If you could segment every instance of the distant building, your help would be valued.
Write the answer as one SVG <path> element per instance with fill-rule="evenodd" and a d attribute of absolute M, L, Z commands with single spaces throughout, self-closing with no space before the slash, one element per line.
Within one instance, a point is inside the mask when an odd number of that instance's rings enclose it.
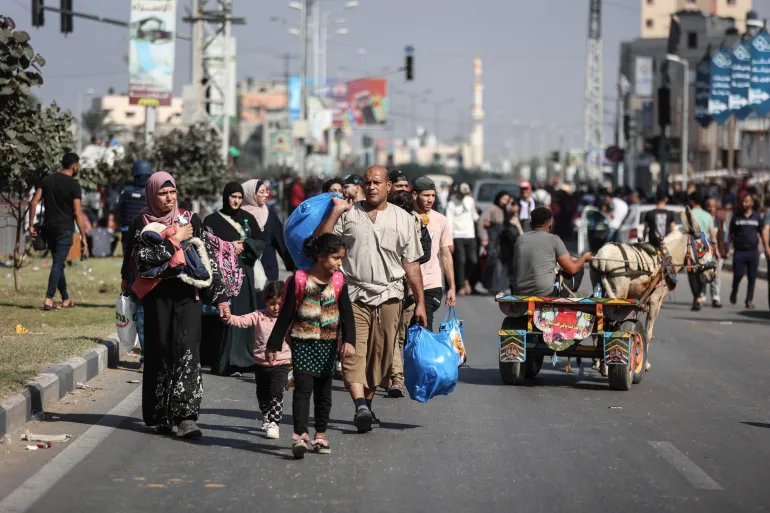
<path fill-rule="evenodd" d="M 713 50 L 725 42 L 729 45 L 737 42 L 737 36 L 726 36 L 729 30 L 737 28 L 735 20 L 700 12 L 679 12 L 679 18 L 682 37 L 679 47 L 679 56 L 688 61 L 690 74 L 686 77 L 689 90 L 688 143 L 689 173 L 725 168 L 728 164 L 727 159 L 729 144 L 729 124 L 719 126 L 713 123 L 704 129 L 694 120 L 695 104 L 694 78 L 696 67 L 706 54 L 709 47 Z M 632 41 L 621 43 L 620 62 L 620 73 L 630 80 L 631 89 L 623 110 L 636 118 L 637 136 L 634 141 L 627 141 L 626 148 L 635 143 L 637 154 L 636 186 L 648 187 L 652 182 L 647 166 L 657 159 L 654 154 L 657 150 L 654 141 L 661 133 L 659 125 L 656 93 L 662 84 L 661 65 L 666 61 L 668 33 L 655 38 L 639 38 Z M 683 126 L 682 112 L 683 66 L 673 63 L 669 65 L 670 89 L 670 124 L 668 128 L 670 147 L 668 162 L 669 176 L 675 177 L 681 174 L 680 156 L 676 154 L 680 146 Z M 735 124 L 735 167 L 750 167 L 741 150 L 744 137 L 749 143 L 758 127 L 758 120 L 749 119 Z M 641 69 L 637 64 L 638 57 L 652 59 L 651 84 L 645 82 L 641 88 L 653 94 L 644 97 L 639 94 L 636 72 Z M 742 6 L 751 2 L 735 1 Z"/>
<path fill-rule="evenodd" d="M 288 114 L 288 91 L 285 83 L 269 80 L 256 81 L 250 79 L 239 82 L 238 89 L 239 121 L 238 125 L 239 143 L 244 151 L 264 166 L 277 164 L 288 165 L 293 161 L 293 156 L 283 155 L 275 155 L 271 148 L 279 146 L 274 143 L 271 147 L 270 140 L 282 139 L 286 131 L 290 129 Z"/>
<path fill-rule="evenodd" d="M 128 95 L 117 95 L 113 94 L 94 99 L 92 109 L 106 113 L 104 125 L 112 127 L 117 138 L 124 143 L 129 142 L 144 131 L 145 117 L 145 107 L 138 105 L 130 105 Z M 162 135 L 175 129 L 184 127 L 182 121 L 183 99 L 174 96 L 170 106 L 163 106 L 157 107 L 157 135 Z"/>
<path fill-rule="evenodd" d="M 752 9 L 752 0 L 641 0 L 641 38 L 663 38 L 668 37 L 671 15 L 684 10 L 701 12 L 725 18 L 733 18 L 739 31 L 744 32 L 746 27 L 745 22 L 746 13 Z"/>

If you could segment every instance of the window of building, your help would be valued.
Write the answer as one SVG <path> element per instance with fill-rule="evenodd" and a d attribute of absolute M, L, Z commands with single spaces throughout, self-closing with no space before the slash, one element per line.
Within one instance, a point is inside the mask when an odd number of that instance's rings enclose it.
<path fill-rule="evenodd" d="M 687 47 L 690 49 L 696 49 L 698 46 L 698 42 L 697 33 L 695 32 L 688 32 L 687 35 Z"/>
<path fill-rule="evenodd" d="M 736 0 L 727 0 L 727 4 L 732 6 L 736 5 Z"/>
<path fill-rule="evenodd" d="M 126 118 L 134 118 L 136 113 L 137 112 L 126 112 Z"/>
<path fill-rule="evenodd" d="M 645 22 L 646 28 L 653 28 L 654 24 L 654 20 L 650 18 L 647 18 Z"/>
<path fill-rule="evenodd" d="M 687 3 L 692 4 L 696 4 L 696 0 L 687 0 Z"/>
<path fill-rule="evenodd" d="M 652 5 L 654 4 L 654 0 L 646 0 L 647 5 Z"/>

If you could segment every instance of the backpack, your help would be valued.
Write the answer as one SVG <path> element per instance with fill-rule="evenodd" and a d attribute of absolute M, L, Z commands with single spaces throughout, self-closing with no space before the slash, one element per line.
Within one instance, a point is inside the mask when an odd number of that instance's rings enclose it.
<path fill-rule="evenodd" d="M 306 270 L 297 270 L 294 274 L 294 284 L 296 303 L 296 308 L 298 310 L 305 296 L 308 275 Z M 338 301 L 344 285 L 344 275 L 338 271 L 333 274 L 331 282 L 334 289 L 335 297 L 335 301 Z M 285 301 L 286 292 L 285 290 L 283 300 Z"/>

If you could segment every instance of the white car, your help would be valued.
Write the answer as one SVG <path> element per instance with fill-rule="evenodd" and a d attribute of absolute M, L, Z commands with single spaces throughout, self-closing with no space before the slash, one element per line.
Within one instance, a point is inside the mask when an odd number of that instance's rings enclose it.
<path fill-rule="evenodd" d="M 655 204 L 633 205 L 629 205 L 629 210 L 614 238 L 614 242 L 634 243 L 644 236 L 644 224 L 643 219 L 647 212 L 656 208 Z M 591 223 L 588 216 L 603 216 L 598 208 L 590 206 L 585 206 L 579 219 L 575 220 L 575 225 L 578 236 L 578 254 L 588 251 L 590 247 L 588 230 Z M 669 205 L 665 208 L 674 213 L 675 221 L 676 225 L 681 225 L 681 220 L 680 213 L 685 210 L 685 206 L 675 205 Z"/>

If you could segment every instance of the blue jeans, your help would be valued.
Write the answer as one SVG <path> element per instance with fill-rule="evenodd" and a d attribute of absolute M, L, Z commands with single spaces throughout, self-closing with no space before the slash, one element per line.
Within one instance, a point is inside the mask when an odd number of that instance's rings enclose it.
<path fill-rule="evenodd" d="M 66 258 L 73 244 L 73 231 L 58 232 L 49 233 L 47 239 L 48 248 L 51 254 L 53 260 L 49 277 L 46 298 L 52 299 L 56 293 L 57 287 L 60 293 L 62 301 L 69 299 L 64 271 Z"/>

